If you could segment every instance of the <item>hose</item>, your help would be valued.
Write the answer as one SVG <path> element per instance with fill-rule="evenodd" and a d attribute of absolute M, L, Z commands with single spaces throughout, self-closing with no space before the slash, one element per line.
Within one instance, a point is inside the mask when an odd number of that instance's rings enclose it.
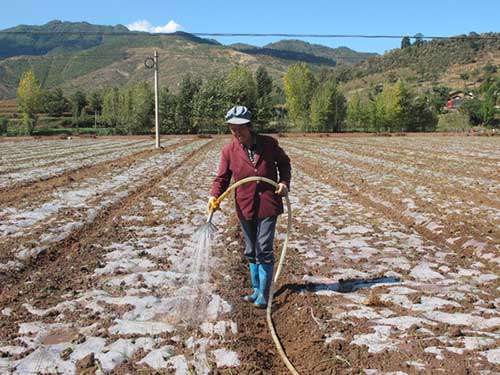
<path fill-rule="evenodd" d="M 289 234 L 291 230 L 292 214 L 290 201 L 289 201 L 288 192 L 285 196 L 285 198 L 287 209 L 287 229 L 277 269 L 270 287 L 269 296 L 267 303 L 266 316 L 267 323 L 278 353 L 291 374 L 296 375 L 300 375 L 297 371 L 286 355 L 275 330 L 274 324 L 272 320 L 272 305 L 274 290 L 274 284 L 277 283 L 279 276 L 281 272 L 286 254 L 288 244 Z M 217 206 L 234 190 L 241 185 L 252 182 L 265 182 L 278 189 L 278 183 L 268 178 L 257 176 L 252 176 L 239 180 L 229 187 L 221 196 L 217 198 Z M 210 222 L 213 214 L 213 209 L 209 214 L 208 222 Z"/>

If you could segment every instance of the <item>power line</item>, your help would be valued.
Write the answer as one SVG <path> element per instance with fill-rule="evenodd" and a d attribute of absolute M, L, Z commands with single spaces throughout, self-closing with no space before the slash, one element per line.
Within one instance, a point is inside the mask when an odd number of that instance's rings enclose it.
<path fill-rule="evenodd" d="M 354 38 L 377 39 L 399 39 L 406 37 L 413 39 L 433 39 L 456 40 L 469 40 L 473 39 L 484 40 L 500 40 L 500 36 L 484 35 L 443 36 L 437 35 L 380 35 L 358 34 L 308 34 L 286 33 L 223 33 L 195 32 L 189 33 L 185 32 L 167 33 L 159 33 L 137 32 L 132 31 L 124 32 L 98 32 L 76 31 L 43 31 L 33 30 L 29 31 L 25 30 L 1 30 L 0 35 L 16 34 L 47 35 L 71 35 L 104 36 L 160 36 L 185 35 L 216 37 L 281 37 L 304 38 Z"/>
<path fill-rule="evenodd" d="M 90 54 L 84 53 L 85 50 L 76 52 L 82 52 L 82 54 L 68 55 L 23 55 L 9 56 L 4 58 L 13 58 L 16 60 L 8 60 L 11 62 L 28 60 L 32 61 L 51 60 L 55 60 L 75 61 L 89 59 L 122 58 L 125 59 L 144 58 L 144 54 L 133 54 L 127 53 L 107 54 L 103 55 L 99 54 Z M 330 57 L 318 56 L 310 54 L 311 59 L 317 58 L 319 59 L 335 61 L 343 61 L 347 60 L 352 61 L 357 60 L 364 61 L 371 57 L 376 57 L 381 55 L 361 56 L 334 56 Z M 166 51 L 163 57 L 176 58 L 191 58 L 191 55 L 183 54 L 173 54 Z M 294 59 L 288 59 L 278 55 L 274 55 L 256 52 L 255 54 L 278 58 L 282 60 L 296 60 Z M 247 53 L 249 52 L 243 49 L 242 53 Z M 321 61 L 316 62 L 321 64 Z"/>
<path fill-rule="evenodd" d="M 485 39 L 500 40 L 500 36 L 497 37 L 493 36 L 483 36 L 485 37 L 477 36 L 423 36 L 395 35 L 377 35 L 355 34 L 300 34 L 278 33 L 206 33 L 190 33 L 199 36 L 210 36 L 239 37 L 286 37 L 309 38 L 357 38 L 380 39 L 400 39 L 404 37 L 407 37 L 411 39 L 479 39 L 483 40 Z"/>

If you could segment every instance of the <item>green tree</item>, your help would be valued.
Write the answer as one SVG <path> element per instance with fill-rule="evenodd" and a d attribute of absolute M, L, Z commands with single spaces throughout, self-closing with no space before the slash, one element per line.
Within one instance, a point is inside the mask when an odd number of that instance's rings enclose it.
<path fill-rule="evenodd" d="M 118 123 L 118 115 L 120 107 L 120 93 L 118 88 L 115 87 L 106 89 L 103 94 L 103 105 L 101 119 L 110 127 L 115 128 Z"/>
<path fill-rule="evenodd" d="M 316 81 L 308 66 L 304 63 L 299 63 L 290 67 L 287 71 L 284 77 L 284 87 L 286 98 L 286 109 L 287 107 L 289 117 L 295 126 L 303 131 L 309 131 L 309 112 L 311 100 L 317 85 Z"/>
<path fill-rule="evenodd" d="M 499 91 L 492 85 L 486 92 L 480 106 L 479 111 L 479 116 L 483 124 L 488 125 L 492 125 L 495 119 L 495 115 L 497 111 L 495 106 L 498 99 Z"/>
<path fill-rule="evenodd" d="M 219 133 L 226 130 L 224 116 L 230 105 L 228 97 L 226 93 L 226 80 L 223 76 L 215 75 L 206 79 L 194 97 L 193 114 L 195 125 L 198 130 L 204 133 Z"/>
<path fill-rule="evenodd" d="M 422 46 L 424 44 L 423 35 L 424 34 L 418 33 L 414 35 L 415 40 L 414 45 L 418 47 Z"/>
<path fill-rule="evenodd" d="M 42 92 L 42 96 L 41 100 L 42 104 L 42 110 L 52 116 L 60 116 L 66 111 L 68 106 L 68 100 L 64 97 L 62 89 L 56 88 L 52 90 L 45 90 Z"/>
<path fill-rule="evenodd" d="M 482 69 L 484 73 L 488 76 L 489 76 L 497 72 L 497 66 L 492 64 L 490 63 L 492 62 L 488 62 Z"/>
<path fill-rule="evenodd" d="M 201 85 L 201 80 L 198 78 L 193 78 L 189 73 L 181 79 L 179 93 L 177 97 L 176 120 L 179 132 L 184 133 L 196 134 L 198 129 L 196 128 L 192 118 L 193 103 L 194 97 Z"/>
<path fill-rule="evenodd" d="M 434 86 L 430 92 L 428 93 L 429 103 L 430 106 L 435 113 L 441 113 L 443 108 L 445 107 L 449 96 L 450 88 L 445 86 Z"/>
<path fill-rule="evenodd" d="M 313 131 L 326 132 L 337 132 L 341 130 L 341 125 L 345 119 L 346 115 L 346 100 L 342 93 L 338 90 L 337 85 L 334 79 L 330 79 L 321 84 L 315 92 L 311 101 L 310 112 L 311 124 Z"/>
<path fill-rule="evenodd" d="M 177 99 L 175 95 L 171 93 L 168 87 L 161 87 L 159 95 L 159 101 L 160 123 L 160 132 L 164 134 L 172 134 L 179 133 L 179 129 L 177 128 L 176 117 L 176 113 Z"/>
<path fill-rule="evenodd" d="M 103 97 L 101 92 L 95 91 L 94 90 L 89 97 L 89 106 L 92 112 L 94 112 L 94 126 L 97 126 L 98 118 L 99 114 L 102 112 L 103 102 Z"/>
<path fill-rule="evenodd" d="M 460 72 L 460 77 L 464 82 L 464 87 L 465 89 L 468 79 L 469 81 L 470 76 L 469 72 L 462 72 L 461 74 Z"/>
<path fill-rule="evenodd" d="M 17 92 L 17 98 L 19 110 L 22 114 L 22 118 L 23 130 L 26 135 L 31 135 L 36 124 L 37 120 L 37 114 L 41 107 L 41 90 L 39 82 L 36 78 L 33 70 L 29 70 L 24 72 L 20 80 Z"/>
<path fill-rule="evenodd" d="M 271 94 L 273 89 L 273 80 L 269 75 L 267 71 L 264 66 L 260 66 L 256 71 L 255 76 L 257 95 L 258 97 L 262 97 L 267 96 Z"/>
<path fill-rule="evenodd" d="M 400 122 L 402 118 L 402 114 L 403 110 L 402 101 L 405 89 L 402 83 L 399 82 L 394 85 L 387 85 L 377 97 L 375 101 L 375 115 L 374 117 L 375 121 L 374 126 L 376 131 L 391 131 L 400 130 L 401 126 Z"/>
<path fill-rule="evenodd" d="M 8 127 L 8 119 L 4 117 L 0 117 L 0 135 L 5 134 L 7 133 Z"/>
<path fill-rule="evenodd" d="M 128 134 L 144 134 L 149 132 L 153 125 L 154 101 L 154 96 L 150 86 L 147 82 L 141 82 L 132 88 L 130 92 L 132 96 L 131 99 L 131 106 L 130 121 L 127 130 Z"/>
<path fill-rule="evenodd" d="M 364 131 L 368 130 L 368 121 L 369 117 L 368 108 L 368 103 L 363 103 L 359 94 L 354 94 L 348 102 L 347 115 L 347 121 L 350 128 L 357 131 Z"/>
<path fill-rule="evenodd" d="M 257 101 L 257 85 L 250 71 L 243 67 L 238 66 L 232 69 L 228 74 L 225 81 L 226 89 L 228 100 L 231 106 L 238 105 L 246 106 L 250 110 L 252 114 L 255 114 Z"/>
<path fill-rule="evenodd" d="M 335 77 L 338 83 L 339 82 L 347 82 L 354 78 L 354 76 L 355 72 L 353 67 L 349 65 L 344 64 L 340 64 L 336 67 L 335 72 Z"/>
<path fill-rule="evenodd" d="M 264 67 L 260 66 L 257 70 L 255 76 L 256 85 L 257 89 L 257 94 L 256 113 L 254 117 L 256 122 L 260 128 L 259 130 L 263 131 L 269 123 L 272 117 L 272 101 L 273 83 L 272 79 L 269 75 Z"/>
<path fill-rule="evenodd" d="M 401 45 L 401 49 L 403 49 L 407 48 L 411 46 L 411 42 L 409 36 L 405 36 L 402 38 Z"/>
<path fill-rule="evenodd" d="M 85 93 L 79 90 L 75 91 L 70 97 L 70 102 L 71 110 L 73 117 L 73 124 L 77 124 L 79 119 L 83 113 L 84 108 L 87 104 Z"/>
<path fill-rule="evenodd" d="M 116 126 L 117 130 L 120 134 L 131 134 L 132 125 L 133 97 L 133 87 L 125 87 L 120 89 L 119 89 L 117 118 L 117 122 Z"/>
<path fill-rule="evenodd" d="M 404 108 L 405 110 L 404 115 L 407 119 L 406 123 L 402 122 L 403 128 L 401 129 L 407 131 L 426 132 L 435 131 L 439 119 L 436 113 L 431 110 L 428 102 L 428 98 L 423 95 L 421 95 L 412 99 L 408 106 Z"/>
<path fill-rule="evenodd" d="M 460 111 L 468 116 L 470 123 L 474 125 L 478 125 L 482 123 L 482 117 L 481 108 L 482 104 L 480 99 L 476 97 L 468 100 L 464 100 L 459 108 Z"/>

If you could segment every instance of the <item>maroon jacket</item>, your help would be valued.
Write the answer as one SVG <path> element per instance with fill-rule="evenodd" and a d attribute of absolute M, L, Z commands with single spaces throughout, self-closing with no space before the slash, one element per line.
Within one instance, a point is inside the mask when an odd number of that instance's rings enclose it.
<path fill-rule="evenodd" d="M 266 177 L 274 181 L 283 183 L 290 189 L 291 170 L 290 159 L 279 145 L 277 140 L 269 136 L 257 135 L 255 157 L 255 166 L 250 160 L 245 150 L 237 139 L 233 137 L 231 143 L 223 147 L 218 171 L 213 183 L 211 191 L 212 196 L 219 197 L 229 186 L 232 176 L 235 182 L 247 177 L 254 176 Z M 251 182 L 238 187 L 235 192 L 236 209 L 239 218 L 249 220 L 256 217 L 261 218 L 283 214 L 283 207 L 282 198 L 273 192 L 277 189 L 266 182 Z"/>

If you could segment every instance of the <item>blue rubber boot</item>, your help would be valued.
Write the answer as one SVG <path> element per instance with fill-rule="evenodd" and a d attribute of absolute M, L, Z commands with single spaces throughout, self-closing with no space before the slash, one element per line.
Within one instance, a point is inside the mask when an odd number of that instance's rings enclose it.
<path fill-rule="evenodd" d="M 246 302 L 250 302 L 252 303 L 257 299 L 259 292 L 259 280 L 258 265 L 254 263 L 249 263 L 249 267 L 250 271 L 252 288 L 253 288 L 253 293 L 249 295 L 245 295 L 243 298 Z"/>
<path fill-rule="evenodd" d="M 273 266 L 272 262 L 271 264 L 258 264 L 259 286 L 259 291 L 258 296 L 254 303 L 255 306 L 259 308 L 266 308 L 269 296 L 270 289 L 273 277 Z"/>

